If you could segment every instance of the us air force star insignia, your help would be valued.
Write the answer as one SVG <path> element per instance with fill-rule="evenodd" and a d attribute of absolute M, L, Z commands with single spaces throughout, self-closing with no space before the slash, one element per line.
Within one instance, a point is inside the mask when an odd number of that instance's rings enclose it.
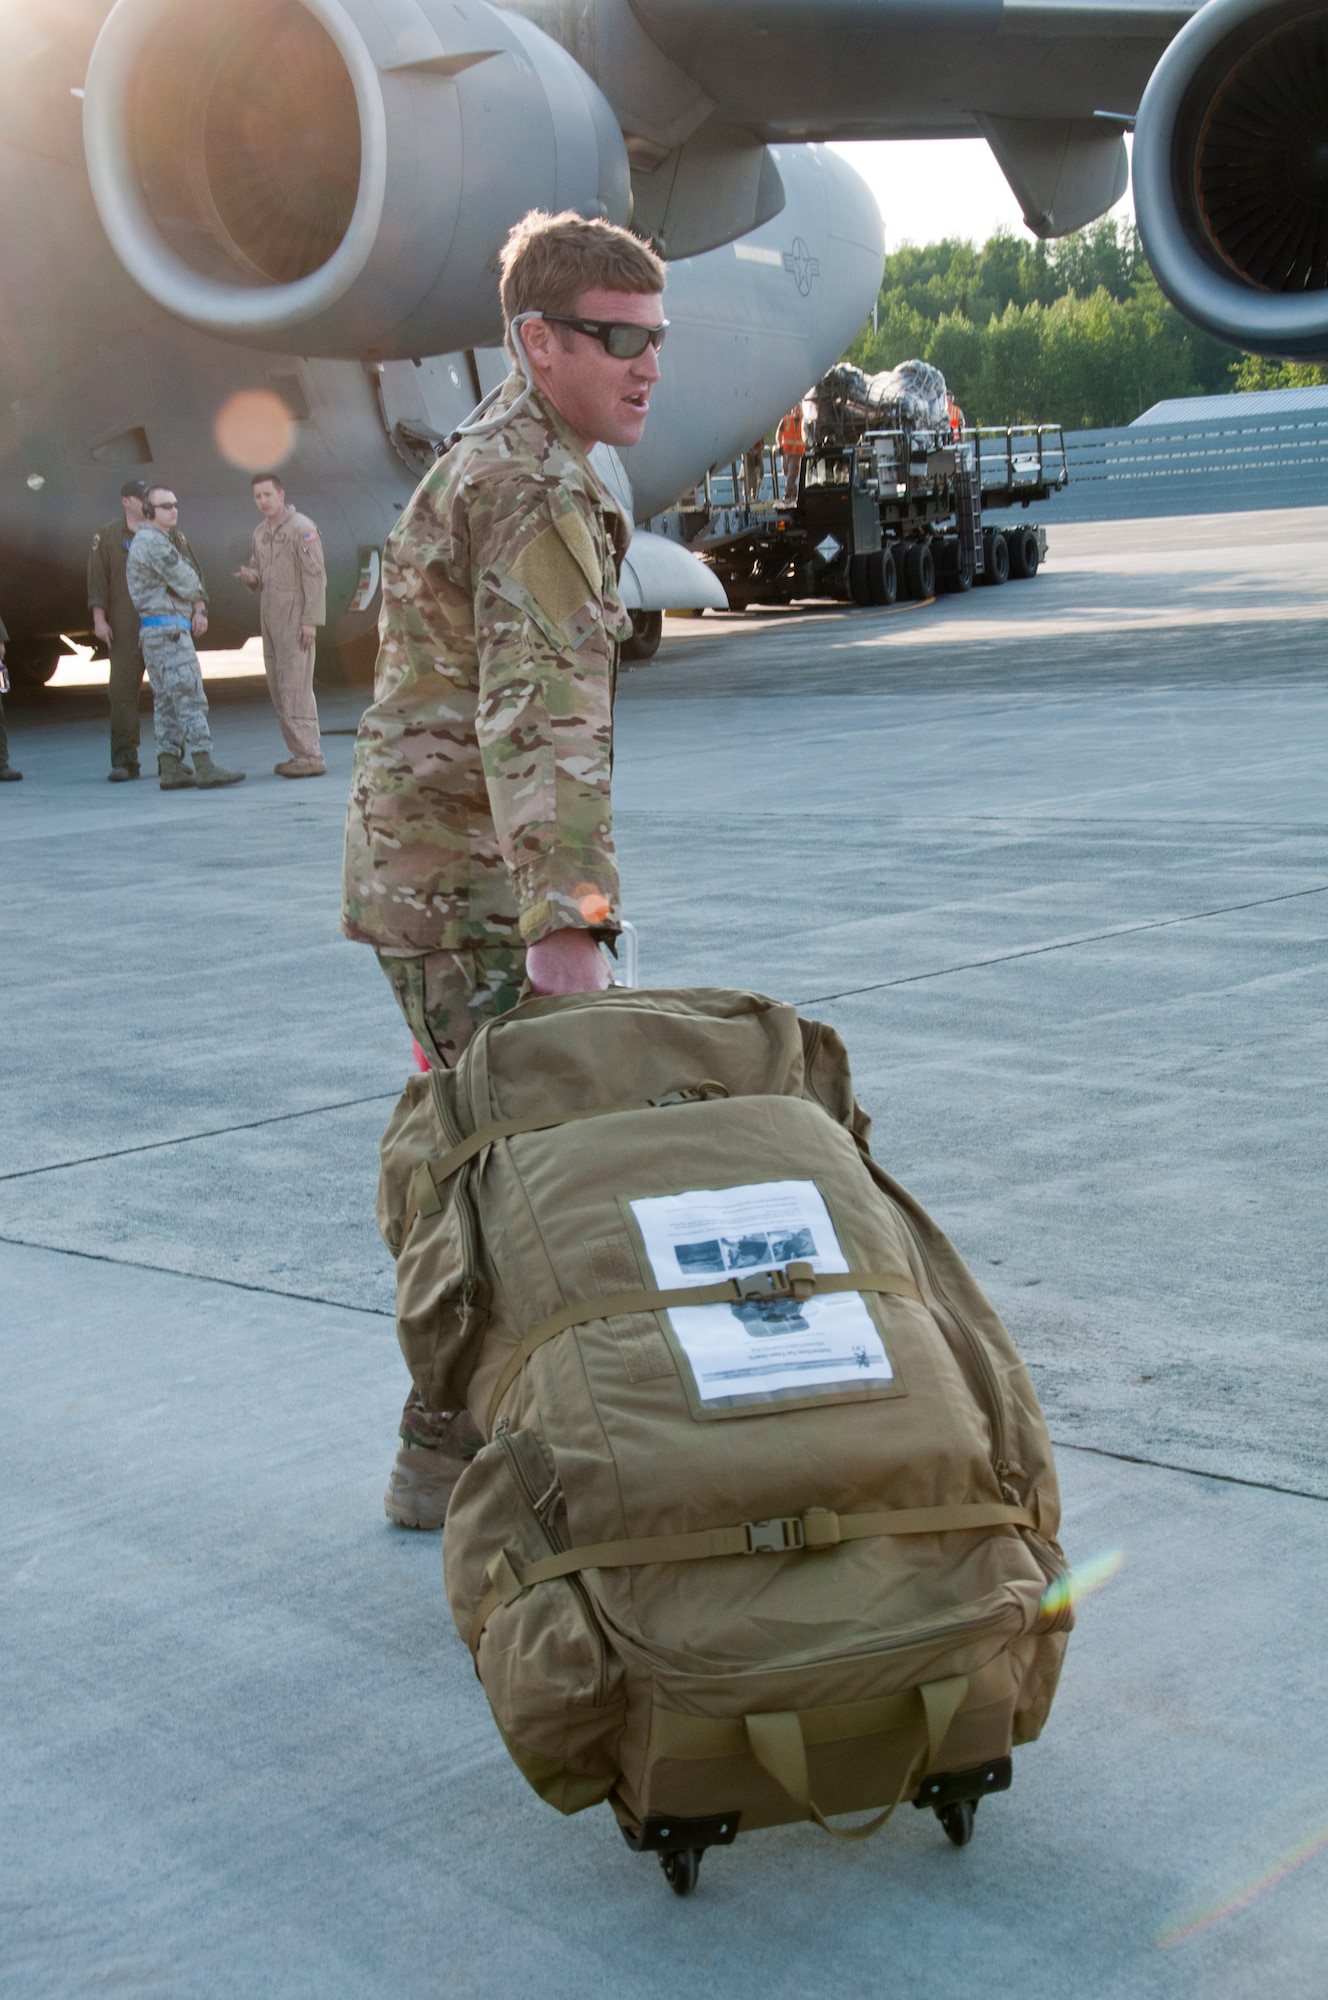
<path fill-rule="evenodd" d="M 783 263 L 785 270 L 794 274 L 800 295 L 807 296 L 810 292 L 812 283 L 820 274 L 820 260 L 811 254 L 803 238 L 797 235 L 794 240 L 791 251 L 784 254 Z"/>

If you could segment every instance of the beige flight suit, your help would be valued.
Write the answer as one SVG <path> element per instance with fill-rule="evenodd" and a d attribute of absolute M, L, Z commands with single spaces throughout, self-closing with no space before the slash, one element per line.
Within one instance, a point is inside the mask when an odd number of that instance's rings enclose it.
<path fill-rule="evenodd" d="M 258 573 L 261 624 L 268 688 L 287 747 L 295 758 L 321 761 L 322 753 L 317 709 L 313 691 L 314 647 L 303 649 L 298 638 L 301 625 L 322 626 L 326 617 L 326 575 L 323 549 L 318 529 L 310 519 L 289 506 L 284 517 L 274 524 L 264 519 L 253 533 L 251 565 Z"/>

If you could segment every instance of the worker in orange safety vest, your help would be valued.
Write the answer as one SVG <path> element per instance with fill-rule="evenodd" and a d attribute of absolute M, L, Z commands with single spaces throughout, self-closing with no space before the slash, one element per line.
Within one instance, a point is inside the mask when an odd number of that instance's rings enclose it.
<path fill-rule="evenodd" d="M 784 499 L 786 504 L 795 501 L 797 496 L 800 463 L 805 449 L 801 404 L 796 406 L 780 422 L 777 433 L 777 445 L 782 457 L 785 475 Z"/>

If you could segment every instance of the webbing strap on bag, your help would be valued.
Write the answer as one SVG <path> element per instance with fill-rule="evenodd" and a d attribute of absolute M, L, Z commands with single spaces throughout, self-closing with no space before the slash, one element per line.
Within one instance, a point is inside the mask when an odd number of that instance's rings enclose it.
<path fill-rule="evenodd" d="M 1036 1515 L 1029 1510 L 995 1501 L 911 1509 L 845 1514 L 813 1508 L 801 1515 L 687 1533 L 619 1540 L 561 1551 L 518 1569 L 504 1551 L 489 1564 L 486 1574 L 492 1586 L 475 1614 L 470 1633 L 471 1654 L 475 1654 L 486 1621 L 499 1604 L 512 1602 L 533 1585 L 590 1569 L 627 1567 L 719 1557 L 825 1549 L 850 1541 L 879 1536 L 968 1531 L 1009 1525 L 1036 1528 Z"/>
<path fill-rule="evenodd" d="M 511 1119 L 485 1124 L 440 1157 L 423 1160 L 415 1170 L 412 1183 L 417 1212 L 425 1215 L 439 1213 L 443 1205 L 439 1189 L 459 1168 L 485 1148 L 501 1140 L 595 1118 L 705 1101 L 712 1097 L 729 1097 L 727 1087 L 714 1080 L 704 1080 L 698 1084 L 682 1087 L 656 1099 L 602 1106 L 577 1112 L 561 1112 L 532 1119 Z"/>
<path fill-rule="evenodd" d="M 942 1743 L 968 1689 L 967 1676 L 958 1676 L 912 1689 L 920 1705 L 921 1741 L 907 1764 L 893 1802 L 864 1823 L 852 1828 L 833 1827 L 811 1797 L 803 1720 L 796 1711 L 753 1714 L 743 1718 L 752 1756 L 802 1809 L 806 1816 L 834 1838 L 847 1841 L 863 1840 L 878 1832 L 915 1788 L 927 1768 L 938 1760 Z"/>
<path fill-rule="evenodd" d="M 490 1400 L 486 1428 L 491 1437 L 501 1400 L 532 1354 L 544 1343 L 570 1327 L 606 1317 L 714 1304 L 739 1304 L 742 1300 L 785 1297 L 797 1300 L 834 1292 L 870 1292 L 902 1297 L 924 1305 L 920 1290 L 901 1274 L 873 1272 L 817 1273 L 809 1263 L 794 1261 L 784 1267 L 708 1285 L 660 1290 L 642 1290 L 600 1297 L 564 1308 L 539 1323 L 506 1361 Z"/>

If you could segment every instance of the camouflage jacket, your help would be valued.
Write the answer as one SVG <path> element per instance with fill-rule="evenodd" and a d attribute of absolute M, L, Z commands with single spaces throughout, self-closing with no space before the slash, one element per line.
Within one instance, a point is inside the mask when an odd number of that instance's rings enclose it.
<path fill-rule="evenodd" d="M 188 622 L 194 605 L 205 597 L 202 581 L 198 571 L 165 531 L 145 521 L 135 533 L 126 564 L 126 579 L 131 600 L 141 619 L 154 616 L 180 615 Z"/>
<path fill-rule="evenodd" d="M 610 810 L 613 684 L 617 644 L 631 628 L 616 583 L 632 525 L 598 479 L 563 420 L 537 395 L 496 431 L 461 440 L 424 479 L 385 546 L 375 698 L 359 725 L 347 826 L 342 929 L 390 953 L 422 953 L 475 943 L 534 942 L 563 927 L 616 931 L 619 913 Z M 496 408 L 509 408 L 522 383 L 514 374 Z"/>
<path fill-rule="evenodd" d="M 127 578 L 127 561 L 134 534 L 122 515 L 94 535 L 89 557 L 87 576 L 89 609 L 100 608 L 106 612 L 113 635 L 112 646 L 116 654 L 131 654 L 138 646 L 138 616 L 129 593 Z M 199 597 L 207 601 L 207 588 L 198 559 L 179 528 L 168 531 L 171 540 L 197 571 L 200 581 Z"/>

